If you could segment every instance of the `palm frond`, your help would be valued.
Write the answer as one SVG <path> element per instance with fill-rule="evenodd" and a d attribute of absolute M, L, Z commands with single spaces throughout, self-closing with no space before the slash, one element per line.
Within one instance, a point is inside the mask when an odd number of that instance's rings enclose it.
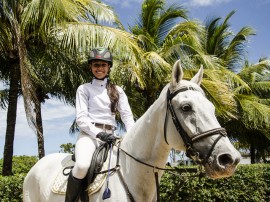
<path fill-rule="evenodd" d="M 182 6 L 176 4 L 172 4 L 169 8 L 165 9 L 165 7 L 161 9 L 160 15 L 155 23 L 155 29 L 160 43 L 164 38 L 168 33 L 169 33 L 171 29 L 176 23 L 175 19 L 176 20 L 178 18 L 186 19 L 187 21 L 187 10 Z"/>
<path fill-rule="evenodd" d="M 228 62 L 227 66 L 230 67 L 234 67 L 235 65 L 239 65 L 239 61 L 242 61 L 242 58 L 245 58 L 246 54 L 245 43 L 249 42 L 248 41 L 248 37 L 252 35 L 255 35 L 255 31 L 250 27 L 243 27 L 233 38 L 230 42 L 230 43 L 225 52 L 224 51 L 223 59 Z"/>
<path fill-rule="evenodd" d="M 142 10 L 140 16 L 141 16 L 140 19 L 142 23 L 143 27 L 150 35 L 155 36 L 156 34 L 154 27 L 155 27 L 156 21 L 159 17 L 160 15 L 159 11 L 165 6 L 165 2 L 162 0 L 145 0 L 142 5 Z"/>
<path fill-rule="evenodd" d="M 8 90 L 6 89 L 2 90 L 0 90 L 0 108 L 4 109 L 5 111 L 7 109 L 8 103 Z"/>
<path fill-rule="evenodd" d="M 226 84 L 222 82 L 217 80 L 213 81 L 207 79 L 203 79 L 202 84 L 202 86 L 209 100 L 215 105 L 216 111 L 217 116 L 221 117 L 224 119 L 232 119 L 238 117 L 237 113 L 236 108 L 237 103 L 235 102 L 234 95 Z"/>
<path fill-rule="evenodd" d="M 266 81 L 264 82 L 256 82 L 252 84 L 251 83 L 251 87 L 253 90 L 255 95 L 257 95 L 262 98 L 270 98 L 270 81 Z"/>
<path fill-rule="evenodd" d="M 112 8 L 105 4 L 98 1 L 90 0 L 78 0 L 74 1 L 70 0 L 59 0 L 49 1 L 38 0 L 29 2 L 23 13 L 22 18 L 22 30 L 24 30 L 24 33 L 32 33 L 32 35 L 42 34 L 44 38 L 46 38 L 46 34 L 53 27 L 59 24 L 67 22 L 83 22 L 102 23 L 106 23 L 111 24 L 116 23 L 119 27 L 123 27 L 122 26 L 119 20 L 113 11 Z M 28 37 L 32 37 L 30 36 L 26 35 Z"/>
<path fill-rule="evenodd" d="M 242 110 L 242 120 L 245 125 L 247 128 L 261 130 L 270 127 L 270 106 L 260 103 L 260 99 L 257 98 L 259 97 L 254 96 L 250 96 L 241 94 L 237 94 L 236 97 Z"/>
<path fill-rule="evenodd" d="M 117 29 L 109 27 L 88 23 L 82 23 L 70 24 L 70 23 L 63 26 L 57 27 L 57 32 L 59 35 L 55 36 L 61 44 L 60 45 L 64 49 L 73 54 L 86 54 L 94 47 L 98 47 L 100 46 L 107 47 L 118 57 L 123 59 L 121 60 L 129 61 L 134 64 L 135 67 L 141 66 L 140 57 L 143 53 L 142 49 L 137 45 L 137 40 L 135 36 L 127 32 Z"/>

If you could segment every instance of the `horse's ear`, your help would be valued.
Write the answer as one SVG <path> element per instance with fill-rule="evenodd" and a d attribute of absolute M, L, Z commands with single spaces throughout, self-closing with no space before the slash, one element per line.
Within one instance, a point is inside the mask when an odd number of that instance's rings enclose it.
<path fill-rule="evenodd" d="M 183 76 L 183 72 L 180 61 L 179 59 L 178 61 L 176 61 L 173 67 L 172 76 L 172 86 L 175 87 L 180 81 L 181 79 L 182 81 Z"/>
<path fill-rule="evenodd" d="M 203 67 L 202 64 L 199 70 L 196 74 L 191 80 L 193 82 L 199 85 L 200 85 L 203 77 Z"/>

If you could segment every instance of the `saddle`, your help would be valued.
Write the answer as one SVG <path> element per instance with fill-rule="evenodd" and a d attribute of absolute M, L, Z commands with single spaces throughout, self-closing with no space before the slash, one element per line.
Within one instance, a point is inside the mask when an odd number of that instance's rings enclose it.
<path fill-rule="evenodd" d="M 108 152 L 110 148 L 110 145 L 107 143 L 101 143 L 99 147 L 97 147 L 93 155 L 92 159 L 88 172 L 86 176 L 83 180 L 82 188 L 80 196 L 82 202 L 83 201 L 88 201 L 88 187 L 94 180 L 101 170 L 105 161 L 107 160 Z M 74 161 L 76 161 L 75 156 L 74 154 L 72 157 L 73 162 Z"/>

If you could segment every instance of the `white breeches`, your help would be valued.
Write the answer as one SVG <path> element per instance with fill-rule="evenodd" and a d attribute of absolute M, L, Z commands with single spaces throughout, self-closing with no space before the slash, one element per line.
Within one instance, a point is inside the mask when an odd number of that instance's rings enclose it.
<path fill-rule="evenodd" d="M 99 143 L 96 139 L 89 135 L 83 132 L 80 132 L 78 136 L 77 143 L 76 141 L 75 148 L 75 157 L 76 161 L 73 170 L 72 168 L 72 173 L 74 177 L 78 179 L 82 179 L 86 176 L 91 163 L 92 157 L 94 153 L 94 152 L 99 144 Z M 112 132 L 107 130 L 106 132 L 109 133 L 111 133 Z M 102 129 L 100 129 L 100 132 L 105 131 Z"/>

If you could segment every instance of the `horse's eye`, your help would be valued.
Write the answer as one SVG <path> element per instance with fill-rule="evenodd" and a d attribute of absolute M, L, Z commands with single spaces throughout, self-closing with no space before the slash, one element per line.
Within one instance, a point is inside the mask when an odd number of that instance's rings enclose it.
<path fill-rule="evenodd" d="M 191 111 L 192 109 L 191 105 L 187 104 L 186 104 L 182 106 L 181 105 L 181 110 L 185 112 Z"/>

